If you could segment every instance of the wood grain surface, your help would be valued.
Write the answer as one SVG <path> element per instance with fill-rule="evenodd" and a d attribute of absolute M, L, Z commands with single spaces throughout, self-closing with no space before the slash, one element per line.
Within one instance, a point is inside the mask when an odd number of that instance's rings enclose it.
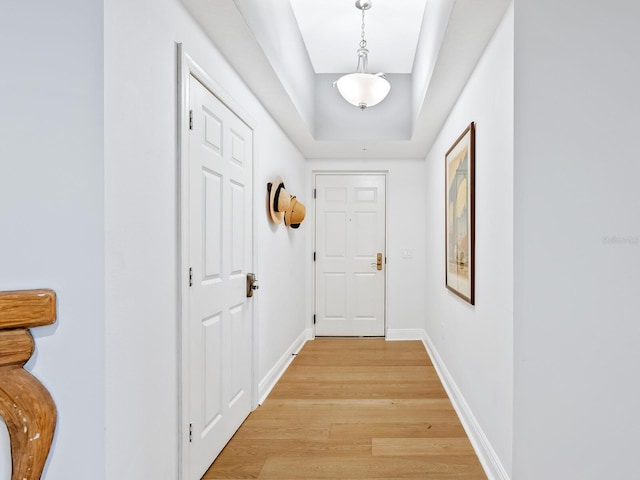
<path fill-rule="evenodd" d="M 56 425 L 57 414 L 55 404 L 47 389 L 30 373 L 22 367 L 34 352 L 34 340 L 28 328 L 52 324 L 56 318 L 56 296 L 52 290 L 32 290 L 24 291 L 0 292 L 0 413 L 6 424 L 11 444 L 12 480 L 36 480 L 40 479 L 50 450 Z"/>
<path fill-rule="evenodd" d="M 52 324 L 56 318 L 56 297 L 54 291 L 47 289 L 41 289 L 37 290 L 28 290 L 0 292 L 0 329 L 21 327 L 30 328 Z"/>
<path fill-rule="evenodd" d="M 297 356 L 264 403 L 250 415 L 202 479 L 314 480 L 327 479 L 445 479 L 486 480 L 486 476 L 421 342 L 387 342 L 382 339 L 317 339 L 307 343 Z"/>

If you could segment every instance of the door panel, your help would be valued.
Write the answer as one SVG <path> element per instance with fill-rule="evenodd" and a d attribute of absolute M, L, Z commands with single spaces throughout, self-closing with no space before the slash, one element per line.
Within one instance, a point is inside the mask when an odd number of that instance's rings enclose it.
<path fill-rule="evenodd" d="M 316 263 L 315 267 L 316 305 L 316 336 L 384 336 L 385 279 L 384 264 L 382 270 L 377 270 L 376 263 L 378 252 L 385 256 L 385 176 L 378 174 L 361 174 L 327 175 L 316 175 Z"/>
<path fill-rule="evenodd" d="M 190 479 L 199 480 L 251 410 L 251 349 L 252 335 L 251 304 L 247 302 L 245 289 L 247 272 L 251 269 L 252 223 L 251 218 L 252 130 L 192 76 L 189 89 L 193 125 L 189 138 L 189 261 L 192 271 L 192 285 L 189 289 L 189 368 L 189 416 L 192 432 L 189 448 Z"/>
<path fill-rule="evenodd" d="M 204 388 L 203 394 L 204 398 L 202 405 L 204 410 L 203 419 L 204 428 L 207 429 L 212 427 L 222 416 L 222 402 L 221 391 L 218 385 L 222 374 L 222 334 L 221 330 L 222 322 L 222 315 L 218 314 L 202 321 L 202 329 L 200 333 L 204 343 L 203 348 L 205 358 L 202 367 L 202 374 L 201 381 Z"/>
<path fill-rule="evenodd" d="M 205 198 L 203 207 L 204 209 L 204 219 L 205 237 L 203 245 L 205 260 L 205 279 L 210 280 L 221 279 L 222 257 L 222 188 L 222 180 L 220 176 L 210 171 L 203 171 L 203 186 Z"/>

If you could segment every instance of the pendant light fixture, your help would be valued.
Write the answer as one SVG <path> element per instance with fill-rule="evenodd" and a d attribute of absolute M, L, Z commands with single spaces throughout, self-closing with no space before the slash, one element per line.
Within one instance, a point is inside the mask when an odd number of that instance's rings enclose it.
<path fill-rule="evenodd" d="M 363 110 L 368 107 L 374 106 L 386 98 L 389 92 L 391 87 L 389 83 L 385 78 L 383 73 L 372 74 L 367 72 L 368 65 L 368 54 L 367 43 L 365 39 L 365 11 L 371 8 L 372 4 L 372 0 L 356 0 L 355 7 L 362 11 L 361 38 L 357 52 L 358 60 L 356 72 L 349 74 L 343 76 L 335 82 L 333 84 L 345 100 Z"/>

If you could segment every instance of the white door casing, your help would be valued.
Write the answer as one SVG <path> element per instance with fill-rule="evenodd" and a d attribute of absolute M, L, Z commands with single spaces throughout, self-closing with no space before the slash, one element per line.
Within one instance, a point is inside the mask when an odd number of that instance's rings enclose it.
<path fill-rule="evenodd" d="M 195 480 L 200 478 L 250 412 L 253 404 L 253 325 L 251 299 L 246 298 L 246 276 L 252 267 L 252 197 L 253 131 L 192 74 L 182 82 L 188 83 L 185 102 L 190 114 L 188 133 L 183 139 L 183 161 L 181 187 L 181 207 L 182 268 L 189 268 L 188 287 L 182 289 L 182 364 L 181 417 L 184 423 L 180 431 L 186 437 L 181 444 L 181 474 L 184 479 Z"/>
<path fill-rule="evenodd" d="M 316 200 L 315 291 L 315 313 L 316 317 L 315 334 L 319 336 L 384 336 L 385 332 L 386 234 L 386 196 L 385 192 L 386 178 L 384 174 L 363 174 L 319 174 L 315 175 Z M 377 266 L 377 254 L 382 256 L 381 271 Z"/>

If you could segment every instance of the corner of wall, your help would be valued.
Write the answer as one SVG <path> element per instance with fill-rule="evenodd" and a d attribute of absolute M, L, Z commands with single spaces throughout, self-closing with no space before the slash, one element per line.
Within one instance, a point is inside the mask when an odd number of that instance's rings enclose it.
<path fill-rule="evenodd" d="M 258 392 L 259 404 L 263 403 L 280 378 L 294 359 L 306 342 L 313 339 L 313 334 L 312 329 L 305 329 L 283 354 L 274 366 L 269 371 L 264 378 L 259 381 Z"/>
<path fill-rule="evenodd" d="M 423 330 L 421 339 L 444 388 L 485 471 L 489 480 L 511 480 L 507 472 L 471 409 L 443 361 L 427 332 Z"/>

